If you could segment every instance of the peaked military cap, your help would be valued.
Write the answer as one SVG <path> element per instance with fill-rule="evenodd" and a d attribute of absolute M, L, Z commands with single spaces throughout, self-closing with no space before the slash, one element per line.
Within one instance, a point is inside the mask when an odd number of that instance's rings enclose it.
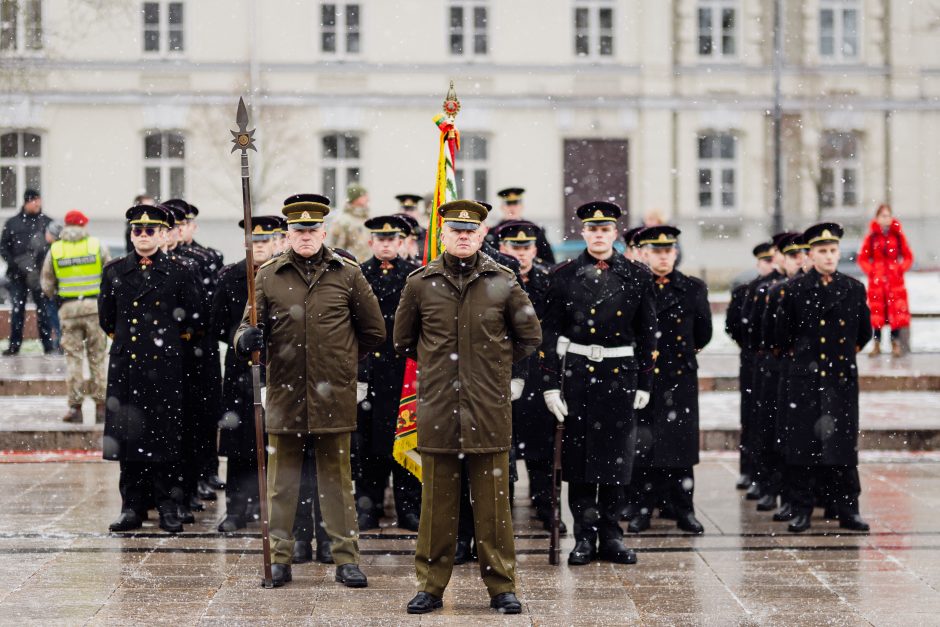
<path fill-rule="evenodd" d="M 623 236 L 625 242 L 627 246 L 632 247 L 638 247 L 636 236 L 647 227 L 641 225 L 637 227 L 631 228 L 624 231 Z"/>
<path fill-rule="evenodd" d="M 394 197 L 399 201 L 401 210 L 413 210 L 417 208 L 422 199 L 422 196 L 415 194 L 400 194 Z"/>
<path fill-rule="evenodd" d="M 417 236 L 422 234 L 426 231 L 420 224 L 417 219 L 410 215 L 405 213 L 394 214 L 394 216 L 399 218 L 408 224 L 409 230 L 406 232 L 401 233 L 401 237 L 405 238 L 411 235 Z"/>
<path fill-rule="evenodd" d="M 782 247 L 785 242 L 789 240 L 792 236 L 797 234 L 796 232 L 788 231 L 784 231 L 772 235 L 771 239 L 773 244 L 777 249 L 782 251 Z"/>
<path fill-rule="evenodd" d="M 516 204 L 520 202 L 525 191 L 525 189 L 520 187 L 511 187 L 500 190 L 497 194 L 507 204 Z"/>
<path fill-rule="evenodd" d="M 501 243 L 504 242 L 513 246 L 522 247 L 532 245 L 536 242 L 540 230 L 538 226 L 531 222 L 523 220 L 517 220 L 504 223 L 499 228 L 495 234 Z"/>
<path fill-rule="evenodd" d="M 275 225 L 274 233 L 280 234 L 286 232 L 287 228 L 287 223 L 286 219 L 282 216 L 274 215 L 266 215 L 265 217 L 275 221 Z"/>
<path fill-rule="evenodd" d="M 185 221 L 188 219 L 188 215 L 191 211 L 191 206 L 185 200 L 178 198 L 174 198 L 159 203 L 163 206 L 173 212 L 173 215 L 177 223 Z"/>
<path fill-rule="evenodd" d="M 576 211 L 578 218 L 585 223 L 594 223 L 615 222 L 622 216 L 622 209 L 616 204 L 611 202 L 601 201 L 592 201 L 578 207 Z"/>
<path fill-rule="evenodd" d="M 369 219 L 364 222 L 364 226 L 369 230 L 372 235 L 376 236 L 397 237 L 402 234 L 407 235 L 411 233 L 411 228 L 407 221 L 397 216 L 380 216 Z"/>
<path fill-rule="evenodd" d="M 805 250 L 809 247 L 804 244 L 803 234 L 799 233 L 794 233 L 780 242 L 780 251 L 785 254 L 793 255 Z"/>
<path fill-rule="evenodd" d="M 126 218 L 130 225 L 135 226 L 144 226 L 169 227 L 171 218 L 167 210 L 163 206 L 145 205 L 137 205 L 127 210 L 125 214 Z"/>
<path fill-rule="evenodd" d="M 251 220 L 251 237 L 252 241 L 262 241 L 270 239 L 275 236 L 281 226 L 280 219 L 274 216 L 253 216 Z M 237 225 L 244 230 L 245 222 L 243 218 Z"/>
<path fill-rule="evenodd" d="M 808 246 L 812 246 L 817 244 L 834 243 L 838 243 L 844 235 L 844 230 L 842 226 L 836 223 L 830 222 L 824 222 L 809 227 L 803 234 L 803 238 Z"/>
<path fill-rule="evenodd" d="M 678 241 L 678 237 L 681 232 L 679 228 L 669 225 L 661 225 L 645 228 L 634 237 L 638 246 L 649 246 L 659 248 L 673 247 Z"/>
<path fill-rule="evenodd" d="M 439 214 L 447 226 L 459 230 L 477 230 L 486 218 L 489 212 L 489 208 L 483 203 L 472 200 L 455 200 L 441 205 L 438 209 Z"/>
<path fill-rule="evenodd" d="M 772 258 L 774 246 L 772 242 L 761 242 L 753 248 L 752 253 L 755 258 L 760 259 L 767 259 Z"/>
<path fill-rule="evenodd" d="M 186 213 L 186 218 L 189 220 L 195 219 L 199 215 L 199 211 L 197 207 L 191 204 L 188 204 L 188 210 Z"/>
<path fill-rule="evenodd" d="M 172 227 L 186 221 L 186 210 L 178 204 L 169 204 L 169 200 L 167 203 L 160 203 L 168 212 L 171 217 L 171 220 L 169 226 Z"/>
<path fill-rule="evenodd" d="M 328 197 L 316 194 L 296 194 L 285 199 L 282 212 L 286 219 L 288 227 L 318 228 L 322 225 L 324 218 L 330 211 L 330 201 Z"/>

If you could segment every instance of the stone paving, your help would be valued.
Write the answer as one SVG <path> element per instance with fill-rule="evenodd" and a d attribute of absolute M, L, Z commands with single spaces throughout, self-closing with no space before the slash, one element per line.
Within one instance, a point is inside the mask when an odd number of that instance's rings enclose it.
<path fill-rule="evenodd" d="M 492 624 L 533 625 L 923 625 L 940 623 L 940 464 L 937 456 L 896 455 L 889 460 L 862 464 L 863 513 L 872 524 L 871 534 L 840 533 L 837 524 L 817 519 L 811 531 L 796 537 L 754 510 L 732 486 L 736 473 L 736 457 L 711 453 L 697 469 L 696 502 L 707 534 L 693 538 L 678 531 L 670 521 L 654 520 L 653 530 L 627 540 L 639 550 L 639 563 L 633 567 L 598 563 L 578 568 L 548 566 L 546 533 L 531 522 L 529 508 L 515 509 L 522 616 L 501 617 L 490 611 L 475 563 L 457 567 L 441 612 L 418 618 L 404 614 L 404 605 L 413 593 L 413 534 L 388 526 L 362 535 L 363 567 L 371 582 L 366 590 L 348 590 L 332 581 L 332 567 L 318 564 L 294 566 L 294 582 L 283 589 L 264 590 L 259 587 L 260 541 L 250 533 L 223 538 L 214 532 L 218 501 L 179 537 L 168 537 L 149 522 L 141 534 L 108 535 L 107 524 L 118 513 L 117 464 L 100 462 L 8 463 L 0 467 L 0 624 L 83 625 L 139 624 L 248 625 Z M 517 503 L 525 502 L 524 474 L 517 490 Z M 562 548 L 567 552 L 573 541 L 568 535 Z"/>

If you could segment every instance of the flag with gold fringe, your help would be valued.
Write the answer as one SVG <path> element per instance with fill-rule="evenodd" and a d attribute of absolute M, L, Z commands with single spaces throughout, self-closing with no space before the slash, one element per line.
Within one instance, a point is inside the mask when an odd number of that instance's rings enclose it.
<path fill-rule="evenodd" d="M 459 134 L 455 125 L 455 118 L 460 108 L 452 82 L 443 106 L 443 113 L 435 116 L 434 121 L 440 131 L 439 148 L 434 195 L 422 263 L 427 264 L 441 254 L 440 232 L 441 224 L 438 208 L 443 204 L 457 199 L 455 158 L 460 146 Z M 417 451 L 417 398 L 416 391 L 418 365 L 413 359 L 407 359 L 393 446 L 393 458 L 421 481 L 422 477 L 420 456 Z"/>

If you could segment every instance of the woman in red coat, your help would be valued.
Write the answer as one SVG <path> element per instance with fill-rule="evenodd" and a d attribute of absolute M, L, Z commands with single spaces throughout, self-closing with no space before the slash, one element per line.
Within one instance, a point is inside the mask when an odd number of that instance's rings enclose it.
<path fill-rule="evenodd" d="M 858 257 L 858 264 L 868 277 L 868 301 L 875 341 L 872 355 L 880 355 L 881 328 L 889 324 L 891 329 L 892 355 L 901 356 L 900 329 L 908 327 L 911 319 L 904 279 L 904 274 L 913 265 L 913 257 L 900 224 L 894 217 L 890 206 L 883 204 L 878 207 L 869 232 L 863 241 Z"/>

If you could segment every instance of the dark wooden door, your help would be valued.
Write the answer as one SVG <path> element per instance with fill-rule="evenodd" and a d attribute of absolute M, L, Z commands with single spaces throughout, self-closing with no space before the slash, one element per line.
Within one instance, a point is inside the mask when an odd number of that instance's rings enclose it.
<path fill-rule="evenodd" d="M 564 182 L 565 238 L 580 238 L 581 225 L 575 213 L 577 207 L 589 201 L 602 200 L 616 203 L 624 210 L 624 216 L 621 220 L 622 225 L 628 224 L 628 141 L 613 139 L 565 139 L 564 144 Z"/>

